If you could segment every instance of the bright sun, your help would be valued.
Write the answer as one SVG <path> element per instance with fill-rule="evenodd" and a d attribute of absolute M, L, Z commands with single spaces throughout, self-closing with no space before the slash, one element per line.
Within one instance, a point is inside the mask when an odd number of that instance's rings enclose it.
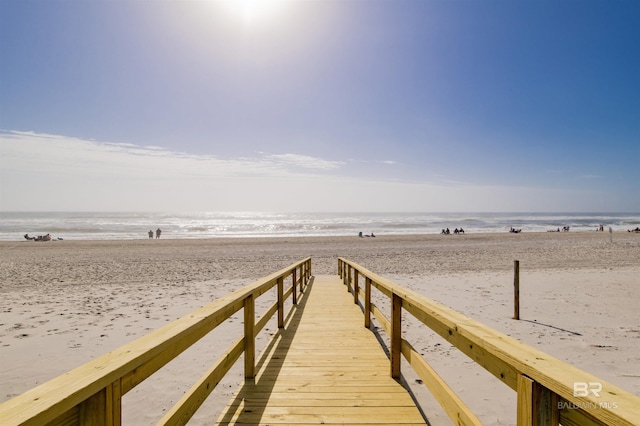
<path fill-rule="evenodd" d="M 242 21 L 247 25 L 253 25 L 265 22 L 271 20 L 279 14 L 284 5 L 285 0 L 218 0 L 218 3 L 222 4 L 232 14 Z"/>

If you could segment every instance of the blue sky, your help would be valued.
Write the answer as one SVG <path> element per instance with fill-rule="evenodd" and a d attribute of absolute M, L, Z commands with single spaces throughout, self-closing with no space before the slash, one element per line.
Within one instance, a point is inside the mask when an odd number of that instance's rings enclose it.
<path fill-rule="evenodd" d="M 212 210 L 420 211 L 640 211 L 640 1 L 547 0 L 257 0 L 214 1 L 0 0 L 0 210 Z"/>

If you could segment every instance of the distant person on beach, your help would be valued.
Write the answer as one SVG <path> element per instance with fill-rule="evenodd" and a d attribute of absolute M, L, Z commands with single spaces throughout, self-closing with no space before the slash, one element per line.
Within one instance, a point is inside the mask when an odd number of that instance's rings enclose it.
<path fill-rule="evenodd" d="M 159 239 L 161 234 L 161 230 L 159 227 L 156 231 L 156 239 Z"/>
<path fill-rule="evenodd" d="M 154 236 L 153 230 L 149 230 L 148 235 L 149 239 L 153 239 L 153 234 Z"/>
<path fill-rule="evenodd" d="M 52 239 L 52 238 L 49 233 L 43 236 L 29 237 L 29 235 L 25 233 L 24 238 L 28 240 L 39 241 L 51 241 Z"/>

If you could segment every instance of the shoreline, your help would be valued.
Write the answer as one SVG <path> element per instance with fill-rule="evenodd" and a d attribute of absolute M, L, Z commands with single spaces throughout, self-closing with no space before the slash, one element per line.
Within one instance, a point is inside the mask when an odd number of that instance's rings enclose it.
<path fill-rule="evenodd" d="M 640 396 L 640 380 L 635 376 L 640 369 L 640 313 L 631 301 L 640 300 L 640 236 L 632 233 L 616 233 L 611 244 L 607 232 L 511 233 L 358 237 L 296 237 L 69 241 L 33 242 L 0 242 L 0 360 L 0 402 L 5 400 L 150 332 L 220 297 L 306 257 L 312 256 L 312 274 L 337 274 L 337 257 L 347 258 L 381 276 L 413 290 Z M 500 383 L 496 383 L 479 367 L 409 319 L 403 333 L 487 424 L 515 424 L 515 393 Z M 162 377 L 173 385 L 170 393 L 159 377 L 131 391 L 123 405 L 126 424 L 155 424 L 170 399 L 174 401 L 237 336 L 232 328 L 241 323 L 241 315 L 201 349 L 194 349 L 194 360 L 185 361 L 177 371 L 167 371 Z M 241 367 L 224 380 L 193 424 L 210 424 L 210 417 L 225 403 L 242 380 Z M 521 321 L 513 321 L 513 260 L 520 260 L 521 288 Z M 433 404 L 428 404 L 428 417 L 434 426 L 450 422 Z M 408 385 L 420 400 L 429 398 L 426 390 L 405 370 Z M 150 414 L 135 407 L 147 406 Z"/>
<path fill-rule="evenodd" d="M 149 230 L 161 229 L 163 237 L 182 238 L 247 238 L 317 236 L 357 236 L 359 232 L 366 234 L 386 235 L 439 234 L 444 229 L 464 228 L 467 233 L 497 233 L 508 232 L 510 228 L 521 229 L 525 232 L 547 232 L 569 227 L 572 232 L 590 232 L 611 227 L 617 232 L 640 227 L 640 213 L 610 212 L 558 212 L 550 213 L 532 212 L 526 213 L 466 212 L 462 213 L 432 212 L 272 212 L 47 212 L 32 213 L 5 212 L 0 227 L 0 240 L 13 241 L 22 239 L 25 232 L 38 235 L 49 233 L 55 237 L 70 239 L 147 239 Z"/>
<path fill-rule="evenodd" d="M 608 239 L 609 232 L 607 228 L 603 231 L 595 229 L 573 229 L 569 231 L 557 230 L 536 231 L 538 230 L 529 231 L 519 228 L 518 232 L 503 231 L 499 232 L 493 231 L 467 231 L 455 235 L 454 230 L 450 230 L 450 234 L 444 234 L 440 232 L 422 233 L 388 233 L 377 231 L 375 237 L 372 237 L 364 232 L 362 237 L 357 234 L 340 234 L 304 235 L 299 233 L 278 235 L 274 234 L 263 235 L 259 234 L 247 235 L 226 235 L 190 236 L 172 237 L 170 233 L 164 232 L 160 240 L 238 240 L 303 238 L 379 238 L 428 237 L 441 236 L 446 237 L 451 236 L 460 237 L 477 235 L 484 236 L 511 234 L 536 235 L 543 234 L 580 235 L 589 234 L 605 235 Z M 52 238 L 50 241 L 31 241 L 35 242 L 78 241 L 139 241 L 154 240 L 157 238 L 149 238 L 144 232 L 138 237 L 110 238 L 88 238 L 59 237 L 50 233 Z M 6 243 L 29 242 L 17 230 L 15 239 L 0 239 L 0 244 Z M 640 231 L 636 229 L 621 229 L 612 229 L 612 235 L 632 234 L 640 235 Z M 34 233 L 34 236 L 40 234 Z"/>

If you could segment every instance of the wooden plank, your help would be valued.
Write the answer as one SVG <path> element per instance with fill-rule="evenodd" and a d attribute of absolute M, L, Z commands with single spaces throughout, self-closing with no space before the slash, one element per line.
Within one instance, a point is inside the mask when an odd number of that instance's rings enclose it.
<path fill-rule="evenodd" d="M 425 424 L 424 419 L 408 392 L 389 375 L 389 360 L 373 333 L 362 326 L 362 312 L 351 294 L 347 292 L 339 277 L 315 277 L 312 284 L 306 288 L 305 297 L 299 300 L 299 307 L 287 327 L 277 335 L 277 347 L 256 373 L 255 381 L 246 381 L 239 389 L 219 418 L 217 424 L 392 424 Z"/>
<path fill-rule="evenodd" d="M 296 273 L 295 267 L 292 271 L 292 295 L 293 305 L 297 305 L 298 298 L 297 293 Z"/>
<path fill-rule="evenodd" d="M 296 423 L 329 424 L 358 423 L 371 425 L 376 424 L 399 425 L 405 423 L 417 423 L 414 415 L 415 407 L 394 407 L 390 409 L 386 407 L 275 407 L 267 406 L 263 408 L 253 409 L 241 405 L 237 407 L 230 407 L 236 411 L 225 413 L 225 419 L 219 420 L 219 424 L 226 420 L 228 424 L 256 424 L 260 422 L 269 424 Z"/>
<path fill-rule="evenodd" d="M 359 302 L 359 293 L 360 289 L 359 284 L 359 274 L 357 270 L 354 270 L 353 288 L 353 292 L 354 304 L 358 304 Z"/>
<path fill-rule="evenodd" d="M 517 385 L 517 426 L 534 426 L 533 419 L 533 380 L 523 375 L 519 375 Z"/>
<path fill-rule="evenodd" d="M 107 393 L 106 388 L 96 393 L 96 394 L 89 398 L 80 405 L 80 424 L 84 426 L 106 426 L 107 424 L 106 408 L 107 404 L 106 401 Z"/>
<path fill-rule="evenodd" d="M 241 338 L 233 345 L 231 349 L 224 354 L 205 374 L 165 415 L 158 424 L 167 425 L 182 425 L 186 424 L 196 411 L 215 388 L 219 382 L 240 357 L 244 346 L 244 339 Z"/>
<path fill-rule="evenodd" d="M 557 425 L 560 421 L 556 395 L 551 392 L 525 375 L 520 375 L 517 388 L 517 422 L 518 426 Z"/>
<path fill-rule="evenodd" d="M 280 329 L 284 328 L 284 290 L 283 282 L 282 278 L 278 278 L 277 283 L 277 297 L 278 315 L 277 324 Z"/>
<path fill-rule="evenodd" d="M 244 370 L 246 379 L 252 379 L 255 375 L 255 334 L 254 330 L 255 324 L 255 305 L 253 295 L 248 295 L 244 300 Z"/>
<path fill-rule="evenodd" d="M 237 395 L 246 400 L 268 400 L 275 404 L 289 403 L 294 404 L 298 402 L 305 404 L 318 404 L 337 405 L 359 403 L 372 403 L 380 406 L 380 400 L 399 401 L 405 403 L 409 399 L 389 398 L 394 392 L 395 391 L 386 392 L 383 387 L 372 388 L 371 392 L 359 391 L 353 387 L 351 392 L 343 392 L 344 388 L 340 388 L 340 392 L 321 392 L 317 391 L 296 393 L 295 398 L 292 398 L 292 392 L 273 392 L 267 393 L 253 392 Z M 403 388 L 402 392 L 395 392 L 395 393 L 403 395 L 405 392 Z"/>
<path fill-rule="evenodd" d="M 373 287 L 390 297 L 395 294 L 401 297 L 403 308 L 496 377 L 516 391 L 519 374 L 524 374 L 546 388 L 551 390 L 560 398 L 581 407 L 580 411 L 604 424 L 626 425 L 631 426 L 640 424 L 640 399 L 635 395 L 536 349 L 488 327 L 436 302 L 383 278 L 360 266 L 341 258 L 339 260 L 347 266 L 357 267 L 364 276 L 371 278 Z M 599 382 L 602 386 L 599 398 L 593 395 L 578 397 L 573 394 L 573 386 L 574 382 Z M 575 416 L 561 412 L 559 416 Z"/>
<path fill-rule="evenodd" d="M 121 389 L 121 380 L 117 380 L 106 388 L 106 424 L 114 426 L 120 426 L 122 422 Z"/>
<path fill-rule="evenodd" d="M 339 407 L 378 407 L 382 405 L 386 407 L 410 407 L 414 405 L 412 402 L 405 399 L 389 399 L 387 394 L 368 394 L 366 398 L 362 397 L 358 398 L 345 398 L 349 395 L 337 394 L 328 394 L 327 398 L 317 399 L 312 396 L 304 398 L 292 398 L 287 395 L 281 397 L 271 396 L 263 398 L 246 398 L 244 401 L 246 407 L 261 407 L 268 403 L 272 407 L 282 406 L 287 407 L 322 407 L 326 406 Z M 374 399 L 372 395 L 378 396 Z"/>
<path fill-rule="evenodd" d="M 42 425 L 59 418 L 72 418 L 67 413 L 116 381 L 121 380 L 119 393 L 123 395 L 185 350 L 229 317 L 242 308 L 242 300 L 251 293 L 255 299 L 276 285 L 276 279 L 289 277 L 292 268 L 311 260 L 307 258 L 302 261 L 259 280 L 234 292 L 118 349 L 32 389 L 0 405 L 0 416 L 5 424 Z"/>
<path fill-rule="evenodd" d="M 435 371 L 418 353 L 407 341 L 403 339 L 402 346 L 403 355 L 431 392 L 434 397 L 442 407 L 453 422 L 457 425 L 471 425 L 482 426 L 481 422 L 477 417 L 458 396 Z"/>
<path fill-rule="evenodd" d="M 311 423 L 305 422 L 307 423 L 292 423 L 288 422 L 286 423 L 276 423 L 280 426 L 308 426 L 311 424 L 324 424 L 319 422 Z M 409 422 L 404 422 L 399 425 L 408 426 L 424 426 L 424 422 L 419 422 L 415 423 Z M 270 426 L 275 423 L 259 421 L 261 422 L 255 423 L 251 423 L 252 426 Z M 340 426 L 363 426 L 363 423 L 340 423 Z M 216 422 L 213 426 L 219 426 L 228 425 L 231 423 L 225 422 Z"/>
<path fill-rule="evenodd" d="M 364 312 L 365 320 L 364 324 L 365 328 L 370 329 L 371 327 L 371 279 L 367 277 L 365 279 L 365 293 Z"/>
<path fill-rule="evenodd" d="M 390 346 L 390 363 L 391 378 L 399 379 L 401 375 L 401 356 L 402 334 L 401 326 L 402 318 L 402 298 L 393 293 L 392 300 L 391 323 Z"/>
<path fill-rule="evenodd" d="M 406 394 L 406 390 L 399 386 L 396 382 L 392 381 L 391 383 L 386 383 L 382 385 L 378 385 L 362 386 L 354 384 L 345 385 L 343 382 L 339 389 L 335 389 L 330 386 L 324 385 L 307 385 L 303 383 L 266 383 L 251 385 L 251 389 L 240 389 L 238 395 L 246 395 L 252 392 L 259 393 L 293 393 L 297 394 L 302 393 L 318 394 L 325 393 L 329 393 L 333 394 L 340 393 L 385 393 L 389 394 L 396 393 Z"/>
<path fill-rule="evenodd" d="M 598 426 L 602 424 L 590 416 L 586 413 L 576 409 L 568 408 L 561 409 L 559 414 L 560 418 L 560 424 L 564 426 Z M 563 405 L 567 403 L 567 401 L 563 401 Z"/>

